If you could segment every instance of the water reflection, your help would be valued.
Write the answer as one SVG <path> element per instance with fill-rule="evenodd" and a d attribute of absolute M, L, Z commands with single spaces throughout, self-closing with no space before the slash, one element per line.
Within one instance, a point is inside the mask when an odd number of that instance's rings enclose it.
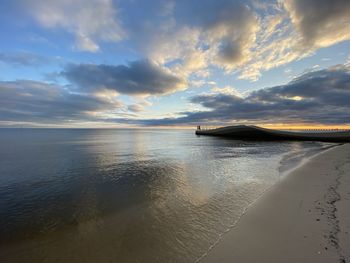
<path fill-rule="evenodd" d="M 282 155 L 292 151 L 318 149 L 321 145 L 314 143 L 272 143 L 246 142 L 194 136 L 192 131 L 168 130 L 1 130 L 0 170 L 0 252 L 6 262 L 70 262 L 74 261 L 97 262 L 190 262 L 202 255 L 219 237 L 226 230 L 231 227 L 248 204 L 254 200 L 268 187 L 279 179 L 278 167 Z"/>

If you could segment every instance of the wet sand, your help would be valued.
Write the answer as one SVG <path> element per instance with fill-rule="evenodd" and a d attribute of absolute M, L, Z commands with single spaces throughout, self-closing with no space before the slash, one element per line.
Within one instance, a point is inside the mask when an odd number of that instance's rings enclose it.
<path fill-rule="evenodd" d="M 345 144 L 326 151 L 314 157 L 302 166 L 294 170 L 268 191 L 250 207 L 240 219 L 236 226 L 224 235 L 220 241 L 198 261 L 203 262 L 238 262 L 242 263 L 269 262 L 299 263 L 306 262 L 350 262 L 350 144 Z"/>

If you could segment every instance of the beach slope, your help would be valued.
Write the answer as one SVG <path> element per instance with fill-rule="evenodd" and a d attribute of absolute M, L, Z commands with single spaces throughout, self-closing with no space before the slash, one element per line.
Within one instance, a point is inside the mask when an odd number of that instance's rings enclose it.
<path fill-rule="evenodd" d="M 219 242 L 199 261 L 204 262 L 238 262 L 242 263 L 269 262 L 299 263 L 306 262 L 334 262 L 341 263 L 350 262 L 350 144 L 345 144 L 326 151 L 315 157 L 299 168 L 290 173 L 268 191 L 249 208 L 239 221 L 235 227 L 225 234 Z"/>

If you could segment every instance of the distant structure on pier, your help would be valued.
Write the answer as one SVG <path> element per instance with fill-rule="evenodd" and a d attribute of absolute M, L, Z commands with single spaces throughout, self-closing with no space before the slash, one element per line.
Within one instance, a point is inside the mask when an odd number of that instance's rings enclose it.
<path fill-rule="evenodd" d="M 337 142 L 350 142 L 350 130 L 334 129 L 319 129 L 297 130 L 293 131 L 289 130 L 279 130 L 269 129 L 251 125 L 237 125 L 235 126 L 230 126 L 211 129 L 201 129 L 201 126 L 197 126 L 196 134 L 198 135 L 219 136 L 245 140 L 293 140 L 314 141 Z"/>

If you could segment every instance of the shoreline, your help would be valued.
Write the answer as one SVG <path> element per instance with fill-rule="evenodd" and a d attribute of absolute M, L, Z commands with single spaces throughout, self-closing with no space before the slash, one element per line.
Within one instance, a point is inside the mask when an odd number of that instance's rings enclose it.
<path fill-rule="evenodd" d="M 223 235 L 219 242 L 214 245 L 210 250 L 197 260 L 197 262 L 300 262 L 350 262 L 350 212 L 347 208 L 350 204 L 350 143 L 329 148 L 310 157 L 307 161 L 290 170 L 282 179 L 262 194 L 262 196 L 252 203 L 242 215 L 234 227 Z"/>
<path fill-rule="evenodd" d="M 311 154 L 307 151 L 302 153 L 304 154 L 298 159 L 300 159 L 296 162 L 294 167 L 288 167 L 288 164 L 283 164 L 282 161 L 284 160 L 281 160 L 280 165 L 278 169 L 278 171 L 280 174 L 280 178 L 282 178 L 282 179 L 295 171 L 305 165 L 313 159 L 320 155 L 325 153 L 328 151 L 340 146 L 344 145 L 344 143 L 334 143 L 336 144 L 324 146 L 320 148 L 315 152 Z M 276 185 L 274 184 L 268 189 L 266 190 L 268 191 Z M 288 162 L 289 157 L 286 161 Z M 291 153 L 286 153 L 289 154 Z M 277 181 L 276 184 L 278 183 Z"/>
<path fill-rule="evenodd" d="M 245 208 L 243 212 L 239 217 L 227 230 L 220 234 L 219 238 L 211 245 L 207 251 L 196 259 L 195 263 L 201 262 L 211 251 L 213 249 L 219 244 L 224 236 L 229 232 L 234 230 L 241 219 L 254 204 L 267 193 L 271 190 L 286 177 L 293 172 L 307 163 L 314 158 L 332 149 L 340 146 L 345 144 L 336 143 L 332 145 L 320 147 L 317 152 L 310 155 L 309 156 L 310 152 L 306 151 L 302 151 L 303 155 L 297 158 L 298 159 L 293 168 L 284 168 L 289 166 L 281 162 L 285 158 L 284 156 L 291 154 L 288 152 L 283 156 L 281 161 L 280 160 L 280 165 L 277 169 L 279 173 L 279 180 L 272 185 L 267 188 L 260 194 L 258 198 L 254 200 Z M 291 157 L 287 157 L 287 163 L 290 158 Z M 294 153 L 300 153 L 301 151 L 298 151 Z"/>

